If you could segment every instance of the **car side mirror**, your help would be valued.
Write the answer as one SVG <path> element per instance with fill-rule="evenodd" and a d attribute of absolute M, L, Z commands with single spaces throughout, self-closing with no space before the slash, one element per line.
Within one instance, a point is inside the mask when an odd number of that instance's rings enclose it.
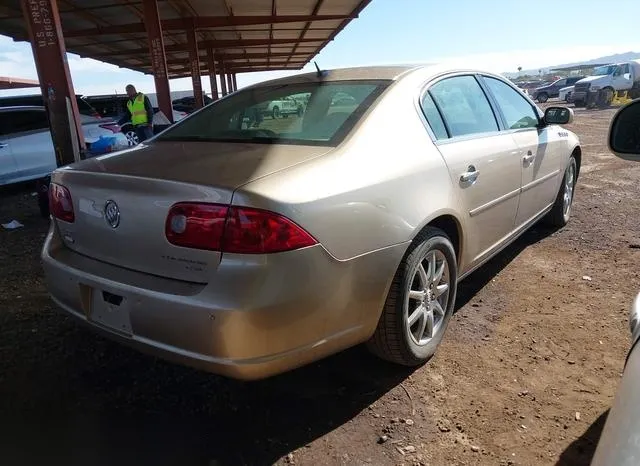
<path fill-rule="evenodd" d="M 563 125 L 572 123 L 574 118 L 574 114 L 573 110 L 569 108 L 553 106 L 546 109 L 544 115 L 544 122 L 549 125 L 554 124 Z"/>
<path fill-rule="evenodd" d="M 640 99 L 637 99 L 623 107 L 616 113 L 611 123 L 609 131 L 608 144 L 611 151 L 617 156 L 622 159 L 632 161 L 640 161 Z"/>

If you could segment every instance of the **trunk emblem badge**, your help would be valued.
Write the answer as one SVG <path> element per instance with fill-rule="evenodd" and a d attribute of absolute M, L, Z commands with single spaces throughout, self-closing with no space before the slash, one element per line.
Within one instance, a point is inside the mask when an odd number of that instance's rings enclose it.
<path fill-rule="evenodd" d="M 108 200 L 105 205 L 104 210 L 105 219 L 109 225 L 113 228 L 119 227 L 120 219 L 120 213 L 118 205 L 112 200 Z"/>

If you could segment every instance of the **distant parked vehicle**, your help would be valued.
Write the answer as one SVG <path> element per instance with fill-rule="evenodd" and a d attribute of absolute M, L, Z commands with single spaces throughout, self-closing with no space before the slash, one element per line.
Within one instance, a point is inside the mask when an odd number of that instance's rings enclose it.
<path fill-rule="evenodd" d="M 36 106 L 0 107 L 0 185 L 4 185 L 38 179 L 49 175 L 56 167 L 55 152 L 49 128 L 49 123 L 45 108 Z M 102 137 L 113 136 L 117 134 L 125 140 L 117 124 L 81 114 L 81 123 L 84 136 L 89 150 L 92 144 L 98 141 Z"/>
<path fill-rule="evenodd" d="M 305 104 L 302 97 L 294 96 L 288 96 L 281 99 L 273 100 L 261 106 L 260 109 L 263 115 L 271 116 L 273 119 L 282 118 L 288 118 L 289 115 L 294 115 L 301 116 L 304 114 Z"/>
<path fill-rule="evenodd" d="M 33 95 L 28 95 L 12 96 L 0 97 L 0 107 L 32 106 L 44 106 L 44 101 L 41 94 L 35 94 Z M 101 116 L 98 111 L 89 104 L 84 97 L 80 95 L 76 95 L 76 101 L 80 115 L 82 115 L 99 118 Z"/>
<path fill-rule="evenodd" d="M 559 94 L 559 98 L 560 100 L 568 103 L 572 102 L 572 95 L 574 90 L 574 86 L 570 86 L 560 89 Z"/>
<path fill-rule="evenodd" d="M 604 107 L 609 106 L 612 102 L 616 93 L 622 91 L 628 91 L 628 97 L 632 99 L 640 98 L 640 60 L 631 60 L 631 61 L 605 65 L 595 68 L 591 76 L 585 78 L 576 83 L 575 90 L 573 94 L 575 106 L 595 106 Z"/>
<path fill-rule="evenodd" d="M 548 85 L 542 86 L 535 89 L 534 91 L 530 92 L 532 98 L 537 101 L 541 103 L 547 102 L 549 98 L 554 98 L 559 96 L 559 92 L 562 88 L 573 85 L 579 80 L 583 79 L 583 76 L 575 76 L 559 79 Z"/>
<path fill-rule="evenodd" d="M 195 99 L 192 95 L 187 97 L 183 97 L 172 101 L 172 106 L 175 111 L 179 111 L 188 114 L 192 113 L 196 110 Z M 203 97 L 205 106 L 213 102 L 213 100 L 205 94 Z"/>
<path fill-rule="evenodd" d="M 126 109 L 128 97 L 125 95 L 100 95 L 98 96 L 88 96 L 84 99 L 91 104 L 103 118 L 109 118 L 118 121 L 126 113 Z M 122 132 L 127 138 L 131 147 L 138 144 L 138 137 L 134 128 L 130 123 L 122 125 Z M 173 114 L 173 118 L 174 122 L 186 117 L 187 113 L 183 111 L 177 111 L 174 107 Z M 154 121 L 154 133 L 158 132 L 166 127 L 166 125 L 157 125 Z M 158 109 L 154 107 L 154 113 L 158 113 Z"/>

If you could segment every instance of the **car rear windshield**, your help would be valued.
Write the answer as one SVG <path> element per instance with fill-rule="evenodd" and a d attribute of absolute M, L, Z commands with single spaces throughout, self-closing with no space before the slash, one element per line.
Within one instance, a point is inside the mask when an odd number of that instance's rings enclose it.
<path fill-rule="evenodd" d="M 214 103 L 162 133 L 157 139 L 164 141 L 203 141 L 244 142 L 335 146 L 346 136 L 363 114 L 391 81 L 334 81 L 262 86 L 240 91 Z"/>

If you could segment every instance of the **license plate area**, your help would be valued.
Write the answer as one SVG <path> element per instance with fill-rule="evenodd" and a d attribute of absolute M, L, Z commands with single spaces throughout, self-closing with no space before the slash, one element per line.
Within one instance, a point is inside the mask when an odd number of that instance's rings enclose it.
<path fill-rule="evenodd" d="M 126 297 L 103 290 L 94 289 L 92 295 L 90 318 L 94 322 L 110 329 L 114 331 L 128 335 L 132 335 L 130 316 L 129 303 Z"/>

